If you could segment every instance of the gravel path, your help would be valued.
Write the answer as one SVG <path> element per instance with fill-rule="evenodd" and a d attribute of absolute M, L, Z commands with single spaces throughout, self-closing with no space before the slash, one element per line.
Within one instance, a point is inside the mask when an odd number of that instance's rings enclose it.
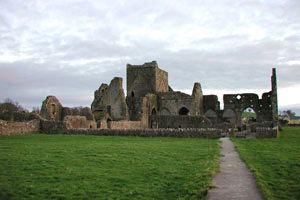
<path fill-rule="evenodd" d="M 221 163 L 220 170 L 221 172 L 216 175 L 213 180 L 213 185 L 217 187 L 209 190 L 208 195 L 208 200 L 259 200 L 264 199 L 262 195 L 258 189 L 254 178 L 249 170 L 246 166 L 244 162 L 240 159 L 239 155 L 235 149 L 233 142 L 228 138 L 221 138 L 221 155 L 220 159 Z"/>

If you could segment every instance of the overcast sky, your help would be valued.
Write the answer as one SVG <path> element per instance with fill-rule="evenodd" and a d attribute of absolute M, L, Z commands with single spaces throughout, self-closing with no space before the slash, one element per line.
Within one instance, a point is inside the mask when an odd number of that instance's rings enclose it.
<path fill-rule="evenodd" d="M 0 102 L 9 97 L 29 109 L 35 106 L 41 106 L 42 101 L 49 95 L 55 95 L 64 106 L 91 106 L 94 92 L 103 83 L 109 83 L 113 77 L 123 77 L 123 85 L 126 90 L 126 64 L 140 64 L 156 60 L 160 68 L 169 72 L 169 83 L 173 89 L 191 93 L 194 82 L 200 82 L 204 94 L 218 94 L 221 102 L 223 93 L 255 92 L 259 94 L 270 91 L 271 85 L 270 78 L 273 66 L 277 68 L 279 109 L 292 108 L 300 113 L 300 0 L 214 0 L 174 0 L 170 1 L 128 0 L 96 1 L 80 0 L 39 0 L 0 0 Z"/>

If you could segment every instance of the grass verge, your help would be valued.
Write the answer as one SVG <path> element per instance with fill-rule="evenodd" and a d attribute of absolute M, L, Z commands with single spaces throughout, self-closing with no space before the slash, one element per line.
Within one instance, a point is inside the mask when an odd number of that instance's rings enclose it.
<path fill-rule="evenodd" d="M 300 128 L 296 128 L 286 127 L 280 134 L 280 139 L 232 139 L 241 157 L 246 163 L 248 167 L 253 173 L 259 186 L 267 199 L 278 199 L 300 200 Z"/>
<path fill-rule="evenodd" d="M 64 135 L 54 135 L 32 134 L 33 135 L 0 136 L 0 199 L 200 199 L 206 196 L 214 173 L 218 170 L 219 140 L 213 139 L 154 138 L 86 136 Z"/>

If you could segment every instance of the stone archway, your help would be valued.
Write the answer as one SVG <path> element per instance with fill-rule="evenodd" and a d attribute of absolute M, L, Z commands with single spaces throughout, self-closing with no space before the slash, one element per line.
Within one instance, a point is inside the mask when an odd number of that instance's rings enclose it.
<path fill-rule="evenodd" d="M 183 107 L 179 110 L 178 114 L 181 115 L 188 115 L 189 114 L 189 110 L 185 107 Z"/>
<path fill-rule="evenodd" d="M 246 129 L 252 132 L 255 132 L 255 126 L 253 126 L 256 121 L 257 115 L 255 110 L 252 107 L 248 107 L 244 109 L 243 110 L 241 113 L 240 122 L 242 130 L 246 130 Z"/>

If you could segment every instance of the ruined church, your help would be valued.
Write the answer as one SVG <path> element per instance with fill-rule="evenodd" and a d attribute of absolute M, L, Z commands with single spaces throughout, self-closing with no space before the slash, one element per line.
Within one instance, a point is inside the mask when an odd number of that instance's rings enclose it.
<path fill-rule="evenodd" d="M 43 101 L 40 113 L 40 115 L 27 116 L 26 113 L 13 113 L 13 122 L 0 120 L 0 135 L 5 134 L 39 132 L 50 134 L 58 134 L 56 133 L 68 134 L 138 136 L 149 137 L 187 137 L 218 138 L 226 136 L 239 137 L 275 138 L 279 136 L 278 120 L 277 93 L 276 72 L 275 67 L 272 71 L 271 82 L 271 91 L 263 93 L 261 97 L 253 93 L 227 94 L 223 94 L 223 101 L 224 109 L 220 109 L 220 103 L 216 95 L 204 95 L 200 83 L 194 83 L 193 91 L 191 95 L 178 91 L 173 91 L 168 81 L 168 72 L 159 68 L 156 61 L 141 65 L 133 65 L 127 64 L 127 81 L 126 85 L 127 91 L 127 95 L 125 95 L 123 87 L 123 79 L 117 77 L 113 78 L 109 85 L 104 83 L 95 91 L 91 108 L 87 107 L 80 107 L 74 108 L 64 107 L 55 96 L 49 96 Z M 246 109 L 256 113 L 256 117 L 245 121 L 245 119 L 242 114 Z"/>
<path fill-rule="evenodd" d="M 122 86 L 123 80 L 115 76 L 109 85 L 104 83 L 94 92 L 94 100 L 91 106 L 91 109 L 97 123 L 97 128 L 120 129 L 143 129 L 150 128 L 154 129 L 161 128 L 194 128 L 219 127 L 223 129 L 230 128 L 241 130 L 247 128 L 255 131 L 257 127 L 278 127 L 278 117 L 276 75 L 276 70 L 273 68 L 271 80 L 271 91 L 264 93 L 261 98 L 256 94 L 251 93 L 233 94 L 225 94 L 223 97 L 224 109 L 220 110 L 220 103 L 216 95 L 204 95 L 200 83 L 195 83 L 191 95 L 178 91 L 173 91 L 168 82 L 168 72 L 159 68 L 156 61 L 141 65 L 133 65 L 127 64 L 127 84 L 126 82 L 127 93 L 126 97 Z M 247 127 L 243 127 L 242 118 L 243 111 L 248 108 L 256 112 L 256 118 L 254 122 Z"/>

